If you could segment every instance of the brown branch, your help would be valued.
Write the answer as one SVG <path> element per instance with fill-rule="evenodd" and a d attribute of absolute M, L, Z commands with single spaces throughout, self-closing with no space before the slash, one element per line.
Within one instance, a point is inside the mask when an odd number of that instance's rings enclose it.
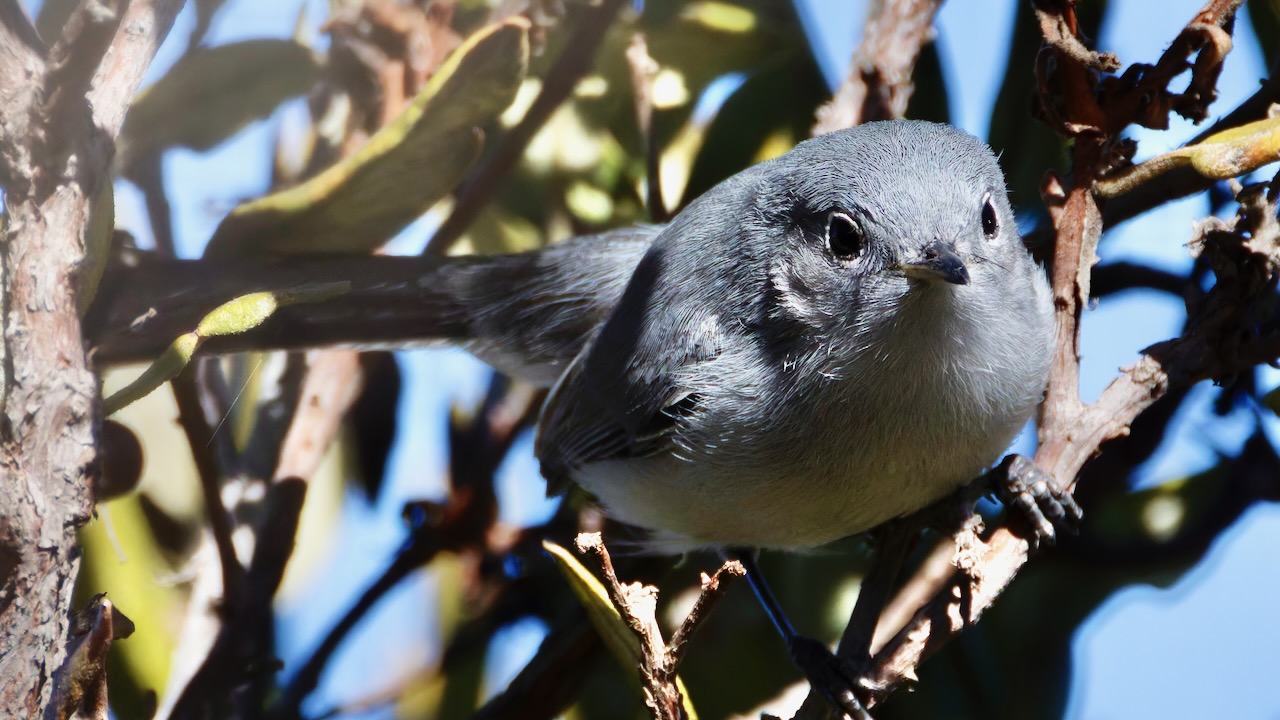
<path fill-rule="evenodd" d="M 49 51 L 44 86 L 44 102 L 40 111 L 45 129 L 42 145 L 38 153 L 41 162 L 49 166 L 59 163 L 77 140 L 90 132 L 87 96 L 92 80 L 120 25 L 123 13 L 120 0 L 85 0 L 75 10 L 65 25 L 61 36 Z"/>
<path fill-rule="evenodd" d="M 863 33 L 863 39 L 854 54 L 849 74 L 830 102 L 819 109 L 812 135 L 819 135 L 873 120 L 896 119 L 904 116 L 914 88 L 910 78 L 922 47 L 933 39 L 933 20 L 942 0 L 884 0 L 876 5 L 876 13 L 867 20 Z"/>
<path fill-rule="evenodd" d="M 745 575 L 745 569 L 739 561 L 731 560 L 726 562 L 711 576 L 701 574 L 700 592 L 693 607 L 680 625 L 673 633 L 667 647 L 665 665 L 673 672 L 681 663 L 689 639 L 709 614 L 714 606 L 726 592 L 729 581 Z"/>
<path fill-rule="evenodd" d="M 41 88 L 39 80 L 43 73 L 45 48 L 24 10 L 17 0 L 0 0 L 0 106 L 6 109 L 0 115 L 0 183 L 10 192 L 15 191 L 15 184 L 28 180 L 34 171 L 28 137 L 33 113 L 25 110 L 34 109 Z"/>
<path fill-rule="evenodd" d="M 581 9 L 582 16 L 565 44 L 564 49 L 544 79 L 542 89 L 518 124 L 505 134 L 492 156 L 478 173 L 458 190 L 453 210 L 428 243 L 423 254 L 430 256 L 444 256 L 488 202 L 501 182 L 515 165 L 536 133 L 570 94 L 577 83 L 591 68 L 594 57 L 617 13 L 628 3 L 623 0 L 603 0 L 598 4 Z"/>

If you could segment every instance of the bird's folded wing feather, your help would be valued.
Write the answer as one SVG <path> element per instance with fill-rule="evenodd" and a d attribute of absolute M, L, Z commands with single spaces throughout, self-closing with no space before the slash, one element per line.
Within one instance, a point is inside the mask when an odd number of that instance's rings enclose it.
<path fill-rule="evenodd" d="M 634 280 L 612 317 L 584 349 L 553 388 L 544 407 L 535 448 L 551 492 L 561 491 L 577 469 L 595 462 L 646 456 L 673 448 L 678 427 L 696 412 L 701 390 L 683 381 L 698 374 L 690 371 L 692 365 L 713 360 L 720 351 L 719 329 L 710 314 L 697 307 L 681 313 L 652 302 L 651 288 L 637 288 Z M 680 322 L 663 324 L 645 322 L 642 316 L 651 312 L 682 318 Z M 649 349 L 644 357 L 637 357 L 637 348 Z"/>

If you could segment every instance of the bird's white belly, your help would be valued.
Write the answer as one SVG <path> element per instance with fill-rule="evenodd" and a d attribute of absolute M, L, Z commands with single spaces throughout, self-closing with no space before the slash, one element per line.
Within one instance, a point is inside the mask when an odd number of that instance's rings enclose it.
<path fill-rule="evenodd" d="M 1000 457 L 1026 416 L 993 423 L 1002 427 L 974 426 L 971 432 L 932 433 L 915 426 L 912 431 L 834 447 L 825 437 L 810 445 L 796 444 L 785 465 L 752 463 L 753 452 L 725 453 L 745 460 L 732 463 L 690 462 L 670 454 L 593 464 L 579 471 L 576 481 L 597 496 L 617 519 L 655 531 L 649 548 L 659 551 L 681 552 L 700 547 L 748 546 L 781 549 L 807 549 L 862 531 L 930 504 L 971 479 Z"/>

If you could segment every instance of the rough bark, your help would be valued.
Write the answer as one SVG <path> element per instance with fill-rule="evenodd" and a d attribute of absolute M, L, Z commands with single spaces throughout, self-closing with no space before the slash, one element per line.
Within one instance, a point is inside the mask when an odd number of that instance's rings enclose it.
<path fill-rule="evenodd" d="M 92 201 L 109 177 L 107 170 L 124 113 L 146 67 L 181 6 L 180 0 L 122 3 L 85 0 L 47 56 L 22 10 L 14 2 L 0 2 L 0 97 L 7 101 L 0 136 L 0 175 L 5 187 L 8 216 L 0 249 L 0 300 L 3 304 L 3 408 L 0 412 L 0 471 L 3 475 L 0 506 L 0 717 L 39 717 L 55 713 L 71 623 L 70 601 L 78 569 L 77 528 L 89 518 L 92 507 L 92 480 L 96 472 L 99 390 L 86 358 L 76 300 L 76 276 L 85 252 L 83 239 Z"/>

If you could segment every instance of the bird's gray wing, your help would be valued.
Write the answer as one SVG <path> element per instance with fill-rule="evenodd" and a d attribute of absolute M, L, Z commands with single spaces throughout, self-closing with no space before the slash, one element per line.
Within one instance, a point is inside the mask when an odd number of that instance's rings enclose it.
<path fill-rule="evenodd" d="M 661 263 L 660 253 L 651 252 L 642 262 L 614 312 L 554 386 L 543 409 L 535 449 L 551 493 L 563 490 L 575 470 L 591 463 L 644 456 L 673 449 L 679 427 L 698 411 L 702 391 L 687 380 L 700 375 L 692 366 L 714 360 L 721 350 L 720 329 L 713 314 L 703 307 L 666 292 L 647 281 L 661 276 L 653 266 Z M 655 317 L 665 318 L 665 322 L 651 322 Z"/>

